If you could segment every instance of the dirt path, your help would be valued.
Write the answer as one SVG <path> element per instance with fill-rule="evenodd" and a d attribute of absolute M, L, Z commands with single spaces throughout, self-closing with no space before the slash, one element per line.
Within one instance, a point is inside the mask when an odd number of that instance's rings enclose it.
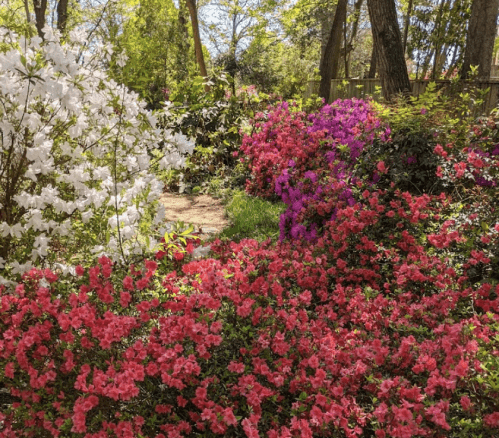
<path fill-rule="evenodd" d="M 224 207 L 221 201 L 208 195 L 181 195 L 174 193 L 164 193 L 160 198 L 160 202 L 165 206 L 165 215 L 167 222 L 183 221 L 186 225 L 191 223 L 204 234 L 212 235 L 217 233 L 230 224 L 225 215 Z"/>

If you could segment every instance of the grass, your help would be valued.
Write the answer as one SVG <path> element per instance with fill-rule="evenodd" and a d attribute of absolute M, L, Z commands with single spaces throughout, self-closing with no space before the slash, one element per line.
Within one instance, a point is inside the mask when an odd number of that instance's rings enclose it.
<path fill-rule="evenodd" d="M 221 239 L 229 239 L 238 242 L 242 239 L 247 238 L 252 238 L 260 242 L 265 240 L 270 237 L 275 242 L 279 236 L 279 222 L 280 216 L 286 209 L 286 204 L 279 202 L 273 202 L 251 196 L 240 190 L 233 190 L 230 197 L 226 197 L 225 204 L 226 212 L 232 224 L 226 228 L 217 236 Z"/>

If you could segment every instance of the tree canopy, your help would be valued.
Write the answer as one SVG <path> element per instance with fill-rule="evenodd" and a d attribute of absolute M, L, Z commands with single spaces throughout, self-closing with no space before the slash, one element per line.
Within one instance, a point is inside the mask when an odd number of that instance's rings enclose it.
<path fill-rule="evenodd" d="M 207 78 L 223 69 L 232 79 L 233 89 L 245 85 L 254 85 L 262 92 L 280 94 L 284 97 L 301 96 L 309 81 L 322 77 L 321 95 L 327 98 L 326 85 L 331 78 L 358 78 L 388 75 L 394 77 L 392 71 L 406 71 L 410 79 L 447 79 L 457 75 L 468 76 L 472 66 L 480 64 L 480 77 L 489 78 L 493 54 L 497 52 L 497 0 L 386 0 L 395 10 L 388 27 L 399 34 L 403 57 L 398 57 L 397 66 L 383 66 L 384 62 L 374 43 L 378 40 L 372 31 L 380 26 L 380 19 L 369 15 L 369 2 L 364 0 L 205 0 L 160 1 L 156 0 L 35 0 L 0 0 L 0 25 L 21 34 L 43 36 L 43 26 L 47 25 L 59 30 L 63 38 L 71 31 L 86 32 L 86 48 L 90 53 L 98 44 L 108 47 L 111 58 L 102 62 L 116 80 L 123 83 L 146 99 L 152 108 L 160 107 L 165 98 L 183 94 L 198 74 Z M 119 56 L 126 57 L 124 69 L 115 68 Z M 86 62 L 83 52 L 79 62 Z M 472 54 L 481 53 L 481 58 Z"/>

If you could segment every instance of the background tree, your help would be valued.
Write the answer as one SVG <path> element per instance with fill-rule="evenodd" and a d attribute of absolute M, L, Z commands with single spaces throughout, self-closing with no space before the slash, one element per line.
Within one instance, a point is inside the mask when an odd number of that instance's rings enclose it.
<path fill-rule="evenodd" d="M 197 63 L 198 64 L 201 76 L 207 77 L 208 75 L 205 63 L 203 51 L 199 29 L 198 12 L 197 7 L 197 0 L 185 0 L 190 15 L 194 41 L 194 45 Z M 206 89 L 209 89 L 208 85 Z"/>
<path fill-rule="evenodd" d="M 466 46 L 463 65 L 460 72 L 461 78 L 468 78 L 471 71 L 471 66 L 474 65 L 478 66 L 478 78 L 486 80 L 490 79 L 492 56 L 494 48 L 494 43 L 497 30 L 497 19 L 499 8 L 499 0 L 474 0 L 471 7 L 471 14 L 466 41 Z"/>
<path fill-rule="evenodd" d="M 408 34 L 407 49 L 407 54 L 416 63 L 416 77 L 438 79 L 447 71 L 445 75 L 449 78 L 462 62 L 466 33 L 466 24 L 469 18 L 471 0 L 414 0 L 410 20 L 406 22 Z"/>
<path fill-rule="evenodd" d="M 33 36 L 37 32 L 33 22 L 30 18 L 29 9 L 29 5 L 27 1 L 19 0 L 0 0 L 0 25 L 15 32 L 20 35 Z M 4 44 L 0 41 L 0 53 L 4 50 Z"/>
<path fill-rule="evenodd" d="M 340 51 L 343 29 L 346 19 L 347 0 L 338 0 L 338 2 L 333 22 L 328 40 L 320 64 L 320 71 L 321 79 L 319 91 L 319 96 L 324 98 L 327 103 L 329 100 L 331 84 L 331 79 L 336 78 L 338 73 L 338 67 L 340 56 Z"/>
<path fill-rule="evenodd" d="M 350 70 L 352 54 L 354 50 L 355 46 L 355 41 L 357 37 L 360 25 L 361 19 L 362 8 L 364 4 L 364 0 L 356 0 L 353 7 L 353 11 L 345 22 L 344 43 L 344 50 L 343 48 L 344 60 L 345 76 L 346 78 L 350 77 Z"/>
<path fill-rule="evenodd" d="M 385 99 L 390 100 L 393 95 L 397 93 L 409 93 L 411 89 L 402 44 L 401 35 L 397 20 L 397 13 L 394 0 L 367 0 L 372 29 L 373 37 L 373 42 L 376 47 L 377 61 L 383 92 Z"/>
<path fill-rule="evenodd" d="M 35 22 L 38 34 L 40 38 L 44 39 L 43 27 L 45 26 L 45 22 L 47 6 L 47 0 L 33 0 L 33 7 L 35 15 Z"/>
<path fill-rule="evenodd" d="M 127 56 L 126 65 L 122 68 L 116 65 L 117 56 L 113 56 L 110 66 L 115 80 L 123 82 L 147 101 L 152 109 L 161 107 L 166 97 L 188 83 L 189 78 L 196 75 L 195 59 L 189 42 L 192 38 L 189 33 L 186 25 L 185 14 L 182 3 L 177 9 L 172 0 L 142 0 L 125 22 L 122 30 L 113 43 L 117 52 L 123 53 Z"/>
<path fill-rule="evenodd" d="M 68 4 L 69 0 L 59 0 L 57 4 L 57 27 L 63 35 L 65 33 L 66 29 L 68 14 Z"/>

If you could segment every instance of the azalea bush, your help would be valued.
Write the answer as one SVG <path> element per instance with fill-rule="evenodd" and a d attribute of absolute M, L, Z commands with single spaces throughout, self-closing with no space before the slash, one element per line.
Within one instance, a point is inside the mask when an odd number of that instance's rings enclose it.
<path fill-rule="evenodd" d="M 274 107 L 270 107 L 268 113 L 256 113 L 254 121 L 254 132 L 250 135 L 245 135 L 241 146 L 242 158 L 251 173 L 251 177 L 246 184 L 246 190 L 250 194 L 266 198 L 275 198 L 275 181 L 289 166 L 295 167 L 297 172 L 302 174 L 310 168 L 308 162 L 309 160 L 323 156 L 327 149 L 324 141 L 325 135 L 324 131 L 308 132 L 309 123 L 305 112 L 299 110 L 286 102 L 281 102 Z"/>
<path fill-rule="evenodd" d="M 156 202 L 163 186 L 149 170 L 153 150 L 162 150 L 156 158 L 163 167 L 178 167 L 183 165 L 186 155 L 192 152 L 194 145 L 185 138 L 157 129 L 157 118 L 145 109 L 145 105 L 124 87 L 108 79 L 98 68 L 101 56 L 111 56 L 106 52 L 98 51 L 82 65 L 78 62 L 83 47 L 76 42 L 61 45 L 58 35 L 46 28 L 44 43 L 38 36 L 27 40 L 3 29 L 0 38 L 11 48 L 0 56 L 0 282 L 30 269 L 34 263 L 67 269 L 75 252 L 83 259 L 102 253 L 123 259 L 154 247 L 155 241 L 151 236 L 150 227 L 161 222 L 162 216 Z M 77 41 L 78 33 L 73 33 L 72 38 Z"/>
<path fill-rule="evenodd" d="M 280 230 L 280 238 L 303 238 L 310 241 L 315 239 L 326 221 L 334 219 L 334 204 L 344 202 L 351 204 L 354 200 L 348 181 L 356 181 L 351 177 L 353 167 L 364 148 L 378 138 L 384 141 L 388 141 L 390 130 L 377 117 L 370 103 L 356 99 L 332 102 L 309 116 L 286 103 L 282 103 L 267 114 L 261 114 L 254 133 L 245 137 L 241 149 L 244 154 L 244 159 L 252 173 L 252 178 L 248 180 L 246 187 L 249 193 L 272 198 L 277 194 L 288 205 L 288 209 L 281 217 Z M 317 202 L 329 206 L 317 208 Z"/>
<path fill-rule="evenodd" d="M 304 239 L 309 242 L 314 242 L 323 233 L 325 224 L 330 221 L 335 220 L 337 209 L 349 205 L 353 205 L 356 201 L 351 188 L 348 183 L 334 175 L 338 169 L 336 164 L 330 163 L 326 168 L 306 172 L 302 178 L 297 181 L 292 170 L 286 170 L 276 181 L 276 193 L 280 195 L 284 203 L 288 205 L 287 210 L 281 215 L 279 224 L 281 241 L 287 238 L 295 240 Z"/>
<path fill-rule="evenodd" d="M 472 266 L 490 266 L 487 250 L 499 240 L 499 223 L 482 235 L 488 240 L 483 249 L 475 250 L 460 264 L 454 264 L 445 251 L 460 252 L 466 244 L 465 233 L 445 218 L 453 206 L 447 194 L 415 196 L 395 190 L 389 197 L 383 190 L 366 188 L 362 193 L 363 202 L 337 208 L 336 217 L 314 246 L 288 241 L 274 245 L 270 241 L 212 242 L 213 258 L 190 260 L 195 241 L 183 257 L 166 258 L 167 247 L 153 259 L 131 267 L 128 274 L 115 270 L 111 260 L 104 257 L 88 270 L 78 266 L 76 279 L 38 270 L 29 271 L 13 292 L 3 289 L 0 300 L 0 364 L 3 384 L 16 400 L 0 414 L 3 427 L 0 436 L 150 437 L 209 436 L 330 437 L 384 437 L 494 435 L 499 427 L 499 407 L 496 383 L 497 329 L 499 322 L 498 280 L 474 282 L 468 273 Z"/>

